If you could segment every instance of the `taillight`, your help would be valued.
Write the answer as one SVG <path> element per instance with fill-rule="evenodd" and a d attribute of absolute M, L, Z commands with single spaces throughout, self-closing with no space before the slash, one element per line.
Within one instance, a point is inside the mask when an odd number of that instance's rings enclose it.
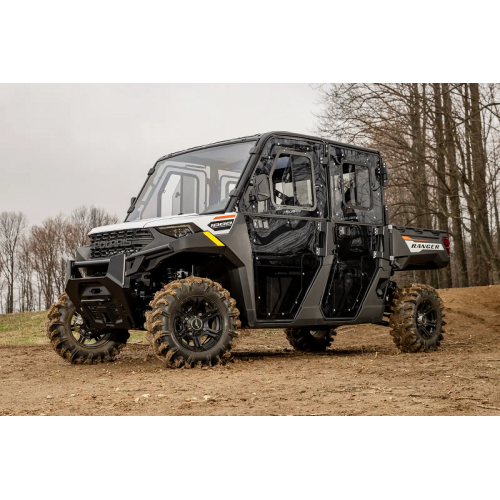
<path fill-rule="evenodd" d="M 442 242 L 448 254 L 449 256 L 450 254 L 450 242 L 448 237 L 443 237 Z"/>

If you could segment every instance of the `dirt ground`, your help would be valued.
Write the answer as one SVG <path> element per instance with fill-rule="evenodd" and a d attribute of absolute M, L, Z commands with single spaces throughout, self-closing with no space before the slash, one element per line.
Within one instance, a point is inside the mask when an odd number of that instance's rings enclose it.
<path fill-rule="evenodd" d="M 151 353 L 147 344 L 128 344 L 117 362 L 105 365 L 73 366 L 60 359 L 49 345 L 0 347 L 0 415 L 500 415 L 500 286 L 440 290 L 446 306 L 445 339 L 440 350 L 432 353 L 402 354 L 393 345 L 388 328 L 370 325 L 340 328 L 332 349 L 322 354 L 303 354 L 292 351 L 281 330 L 243 331 L 231 362 L 226 365 L 205 369 L 166 369 Z"/>

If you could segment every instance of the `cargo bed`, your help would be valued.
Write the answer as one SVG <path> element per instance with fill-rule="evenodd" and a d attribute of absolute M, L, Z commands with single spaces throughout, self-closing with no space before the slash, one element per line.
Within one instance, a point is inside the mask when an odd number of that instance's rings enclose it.
<path fill-rule="evenodd" d="M 400 226 L 393 226 L 389 225 L 390 241 L 390 252 L 395 271 L 437 269 L 442 268 L 447 266 L 450 260 L 449 253 L 449 240 L 446 231 Z"/>

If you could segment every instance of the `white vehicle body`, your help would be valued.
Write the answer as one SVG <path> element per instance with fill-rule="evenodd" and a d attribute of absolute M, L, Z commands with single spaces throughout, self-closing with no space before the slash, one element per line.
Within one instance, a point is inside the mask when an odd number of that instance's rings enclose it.
<path fill-rule="evenodd" d="M 126 222 L 94 228 L 89 234 L 90 235 L 107 232 L 120 231 L 135 229 L 150 228 L 180 225 L 190 223 L 194 223 L 204 232 L 206 231 L 215 234 L 224 235 L 230 232 L 236 213 L 232 212 L 233 213 L 204 215 L 194 214 L 196 213 L 140 220 L 130 222 Z"/>

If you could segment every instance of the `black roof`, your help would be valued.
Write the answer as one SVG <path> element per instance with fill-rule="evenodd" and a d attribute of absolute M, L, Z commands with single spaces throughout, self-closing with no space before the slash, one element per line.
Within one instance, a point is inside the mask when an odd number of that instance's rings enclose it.
<path fill-rule="evenodd" d="M 220 141 L 175 152 L 161 157 L 158 161 L 174 156 L 201 149 L 240 142 L 266 140 L 272 136 L 287 136 L 320 141 L 339 147 L 344 148 L 355 149 L 361 151 L 379 154 L 379 151 L 372 149 L 334 141 L 330 139 L 302 134 L 285 131 L 273 131 L 260 134 L 262 133 L 235 138 L 233 139 Z"/>

